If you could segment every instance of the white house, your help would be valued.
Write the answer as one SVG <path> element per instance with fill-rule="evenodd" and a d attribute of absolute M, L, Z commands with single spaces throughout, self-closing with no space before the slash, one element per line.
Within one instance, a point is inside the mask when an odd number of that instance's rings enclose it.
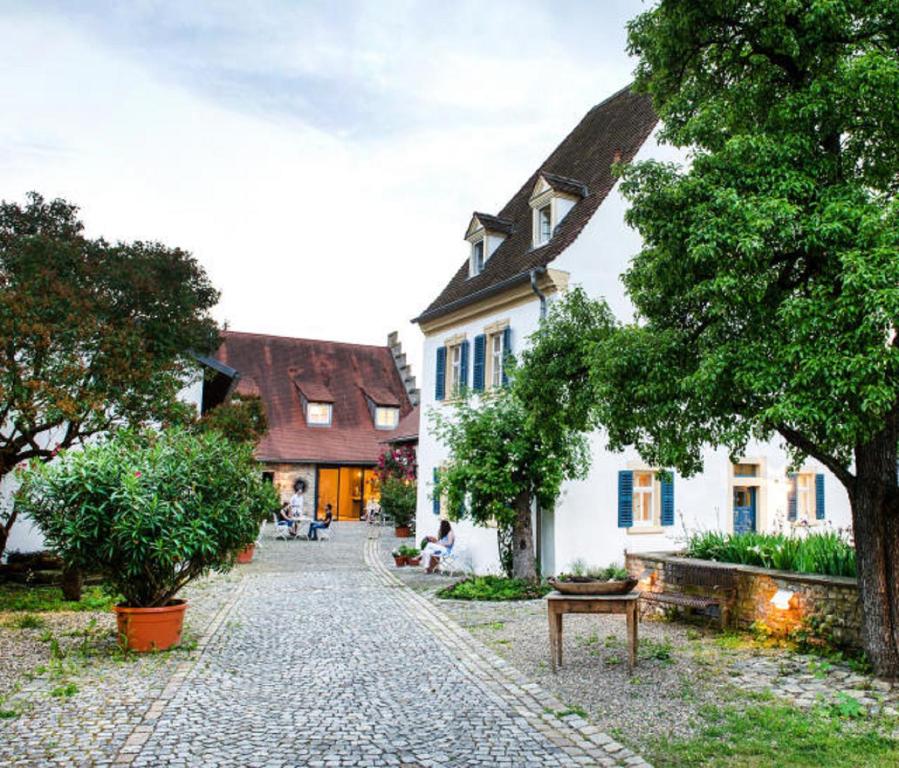
<path fill-rule="evenodd" d="M 427 412 L 447 407 L 452 392 L 462 383 L 477 392 L 503 385 L 504 352 L 518 353 L 541 321 L 541 305 L 578 283 L 591 295 L 604 297 L 619 318 L 629 320 L 634 312 L 619 278 L 640 246 L 639 235 L 624 224 L 625 203 L 610 169 L 613 163 L 647 159 L 684 160 L 683 155 L 655 141 L 657 118 L 648 99 L 625 88 L 594 107 L 495 215 L 474 212 L 465 232 L 465 260 L 443 290 L 416 319 L 424 335 L 421 432 L 419 439 L 419 489 L 416 526 L 421 533 L 433 530 L 443 505 L 432 497 L 432 478 L 447 458 L 446 449 L 429 433 Z M 675 476 L 671 483 L 660 483 L 635 452 L 608 453 L 602 434 L 592 435 L 593 463 L 588 479 L 566 484 L 553 510 L 536 510 L 536 545 L 544 574 L 565 570 L 577 558 L 595 566 L 622 561 L 624 552 L 677 549 L 685 529 L 768 530 L 798 522 L 845 527 L 851 520 L 847 495 L 837 480 L 811 459 L 795 474 L 787 474 L 787 454 L 776 444 L 753 444 L 735 465 L 722 450 L 706 452 L 704 473 L 691 479 Z M 456 537 L 473 567 L 480 572 L 499 569 L 495 531 L 461 522 Z"/>

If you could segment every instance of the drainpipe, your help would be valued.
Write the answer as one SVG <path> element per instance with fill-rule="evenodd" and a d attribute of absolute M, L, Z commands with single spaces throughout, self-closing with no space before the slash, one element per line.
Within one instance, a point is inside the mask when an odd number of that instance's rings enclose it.
<path fill-rule="evenodd" d="M 546 268 L 543 267 L 531 269 L 529 275 L 530 279 L 530 283 L 532 290 L 538 298 L 540 302 L 540 316 L 541 320 L 545 318 L 547 306 L 546 301 L 546 296 L 539 288 L 537 282 L 538 276 L 546 273 Z"/>
<path fill-rule="evenodd" d="M 534 539 L 536 552 L 535 553 L 539 570 L 538 577 L 542 576 L 543 566 L 542 547 L 543 549 L 542 522 L 543 516 L 539 502 L 535 506 L 534 520 L 536 529 Z M 540 319 L 542 320 L 546 317 L 547 307 L 547 300 L 546 296 L 538 287 L 537 277 L 546 273 L 546 267 L 540 267 L 530 270 L 529 275 L 531 289 L 538 298 L 540 303 Z"/>

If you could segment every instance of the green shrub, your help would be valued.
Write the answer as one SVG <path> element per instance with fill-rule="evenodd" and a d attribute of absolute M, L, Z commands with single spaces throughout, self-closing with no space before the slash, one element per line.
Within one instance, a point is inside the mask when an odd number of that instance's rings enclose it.
<path fill-rule="evenodd" d="M 854 548 L 836 532 L 813 533 L 803 537 L 749 532 L 734 534 L 714 532 L 702 532 L 690 536 L 685 554 L 690 557 L 804 573 L 812 573 L 835 576 L 856 576 L 856 560 Z"/>
<path fill-rule="evenodd" d="M 394 477 L 388 477 L 381 482 L 380 495 L 380 502 L 382 510 L 393 522 L 396 527 L 408 526 L 414 518 L 417 500 L 416 482 L 406 479 L 401 479 Z"/>
<path fill-rule="evenodd" d="M 547 585 L 536 581 L 495 576 L 476 576 L 467 578 L 437 592 L 437 597 L 448 599 L 498 601 L 524 600 L 540 599 L 553 589 Z"/>
<path fill-rule="evenodd" d="M 573 578 L 587 578 L 600 581 L 623 580 L 627 579 L 629 575 L 625 568 L 617 564 L 611 564 L 607 566 L 588 566 L 584 560 L 580 559 L 576 559 L 571 564 L 570 569 L 570 573 L 561 573 L 558 578 L 564 581 Z"/>
<path fill-rule="evenodd" d="M 107 441 L 64 453 L 53 463 L 33 466 L 26 474 L 18 498 L 23 510 L 39 524 L 48 542 L 70 566 L 101 574 L 113 593 L 121 594 L 130 607 L 166 606 L 186 583 L 212 570 L 226 570 L 234 564 L 236 553 L 257 539 L 259 523 L 279 503 L 271 485 L 264 482 L 249 445 L 231 442 L 214 433 L 194 435 L 179 428 L 160 432 L 124 432 Z"/>

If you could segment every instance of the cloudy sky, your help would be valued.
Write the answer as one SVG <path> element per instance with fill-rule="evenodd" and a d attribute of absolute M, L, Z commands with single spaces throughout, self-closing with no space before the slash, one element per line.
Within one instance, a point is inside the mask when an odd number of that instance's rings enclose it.
<path fill-rule="evenodd" d="M 625 53 L 624 22 L 646 7 L 640 0 L 541 2 L 336 2 L 277 1 L 205 2 L 0 1 L 0 198 L 21 200 L 29 189 L 77 202 L 90 233 L 113 239 L 153 239 L 192 250 L 223 294 L 216 315 L 232 329 L 380 344 L 396 328 L 416 364 L 420 357 L 421 335 L 409 321 L 431 301 L 467 255 L 462 236 L 472 210 L 496 212 L 590 107 L 628 82 L 633 65 Z"/>

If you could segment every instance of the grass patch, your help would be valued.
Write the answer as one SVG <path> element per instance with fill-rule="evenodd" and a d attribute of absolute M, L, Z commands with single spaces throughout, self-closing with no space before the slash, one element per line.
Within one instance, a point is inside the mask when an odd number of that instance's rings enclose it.
<path fill-rule="evenodd" d="M 442 589 L 436 593 L 438 598 L 464 600 L 501 601 L 529 600 L 540 599 L 553 589 L 543 583 L 520 579 L 514 579 L 496 576 L 479 576 L 470 577 Z"/>
<path fill-rule="evenodd" d="M 42 628 L 45 624 L 44 619 L 32 613 L 25 613 L 19 616 L 15 616 L 6 622 L 6 626 L 16 629 L 37 629 Z"/>
<path fill-rule="evenodd" d="M 554 712 L 555 716 L 560 719 L 571 715 L 576 715 L 585 720 L 588 716 L 586 711 L 582 708 L 577 706 L 573 706 L 565 709 Z"/>
<path fill-rule="evenodd" d="M 42 586 L 29 587 L 17 584 L 1 584 L 0 589 L 0 612 L 22 612 L 33 613 L 75 611 L 96 611 L 101 612 L 110 611 L 121 598 L 111 596 L 98 586 L 85 587 L 80 601 L 65 601 L 60 587 Z"/>
<path fill-rule="evenodd" d="M 673 649 L 671 641 L 667 639 L 660 641 L 656 641 L 650 638 L 640 641 L 638 648 L 638 659 L 654 660 L 669 664 L 673 663 L 672 653 Z"/>
<path fill-rule="evenodd" d="M 750 700 L 735 705 L 705 708 L 701 711 L 702 722 L 697 735 L 689 739 L 659 739 L 650 746 L 648 758 L 659 768 L 788 768 L 820 768 L 824 766 L 847 766 L 873 768 L 892 768 L 899 763 L 899 741 L 888 736 L 885 724 L 875 719 L 862 719 L 841 712 L 838 706 L 803 710 L 782 704 L 757 702 Z"/>
<path fill-rule="evenodd" d="M 63 685 L 62 685 L 55 688 L 50 691 L 50 696 L 57 698 L 67 698 L 73 696 L 78 692 L 78 686 L 74 683 L 68 683 Z"/>

